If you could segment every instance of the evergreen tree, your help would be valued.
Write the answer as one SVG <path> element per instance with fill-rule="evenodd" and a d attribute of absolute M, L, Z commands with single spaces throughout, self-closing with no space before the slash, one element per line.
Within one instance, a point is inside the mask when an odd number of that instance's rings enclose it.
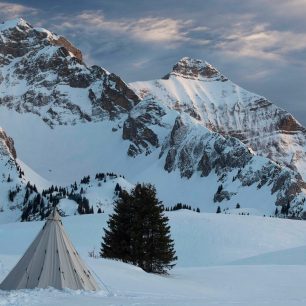
<path fill-rule="evenodd" d="M 217 193 L 219 194 L 223 189 L 223 185 L 222 184 L 218 186 Z"/>
<path fill-rule="evenodd" d="M 121 192 L 118 200 L 115 205 L 115 209 L 108 222 L 108 229 L 104 229 L 105 233 L 102 244 L 100 255 L 104 257 L 114 258 L 137 265 L 148 272 L 159 273 L 165 273 L 175 265 L 173 262 L 177 259 L 174 248 L 174 243 L 170 236 L 170 227 L 168 224 L 168 219 L 164 214 L 164 207 L 161 202 L 156 198 L 156 189 L 151 185 L 142 185 L 138 184 L 129 195 L 126 191 Z"/>
<path fill-rule="evenodd" d="M 132 225 L 131 214 L 131 198 L 129 194 L 125 191 L 123 191 L 120 196 L 120 197 L 115 203 L 114 208 L 114 212 L 107 221 L 108 229 L 104 229 L 104 235 L 101 247 L 100 255 L 103 257 L 115 259 L 119 259 L 125 262 L 133 262 L 131 253 L 132 253 L 130 246 L 131 242 L 130 226 Z"/>
<path fill-rule="evenodd" d="M 219 205 L 216 212 L 217 213 L 221 213 L 221 209 Z"/>
<path fill-rule="evenodd" d="M 30 189 L 26 188 L 26 191 L 24 199 L 24 204 L 28 201 L 30 194 L 29 190 Z"/>

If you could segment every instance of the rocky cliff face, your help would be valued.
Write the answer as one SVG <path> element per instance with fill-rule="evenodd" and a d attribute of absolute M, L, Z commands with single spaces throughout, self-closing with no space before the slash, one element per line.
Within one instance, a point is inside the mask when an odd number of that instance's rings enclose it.
<path fill-rule="evenodd" d="M 250 147 L 259 155 L 265 156 L 300 173 L 306 179 L 306 130 L 291 114 L 273 104 L 265 98 L 247 91 L 230 81 L 215 68 L 206 62 L 183 57 L 173 68 L 172 72 L 164 79 L 144 82 L 136 82 L 131 84 L 137 93 L 143 98 L 150 96 L 176 110 L 181 113 L 185 113 L 196 119 L 198 123 L 220 134 L 234 136 Z"/>
<path fill-rule="evenodd" d="M 34 28 L 24 20 L 20 19 L 10 21 L 0 25 L 0 105 L 14 109 L 19 112 L 30 112 L 39 116 L 50 126 L 102 120 L 118 118 L 127 113 L 139 100 L 132 90 L 117 76 L 108 72 L 102 68 L 97 66 L 88 67 L 82 60 L 82 53 L 67 40 L 44 29 Z"/>
<path fill-rule="evenodd" d="M 14 146 L 14 142 L 12 138 L 7 135 L 3 129 L 0 129 L 0 135 L 1 147 L 1 151 L 11 159 L 12 159 L 16 160 L 17 156 L 16 150 Z"/>

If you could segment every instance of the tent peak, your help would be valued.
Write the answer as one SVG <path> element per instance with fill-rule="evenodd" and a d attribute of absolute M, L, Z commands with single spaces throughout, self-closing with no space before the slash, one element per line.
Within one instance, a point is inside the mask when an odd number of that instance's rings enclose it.
<path fill-rule="evenodd" d="M 60 221 L 61 221 L 61 217 L 58 211 L 57 207 L 54 207 L 53 211 L 51 211 L 51 212 L 47 218 L 47 220 Z"/>

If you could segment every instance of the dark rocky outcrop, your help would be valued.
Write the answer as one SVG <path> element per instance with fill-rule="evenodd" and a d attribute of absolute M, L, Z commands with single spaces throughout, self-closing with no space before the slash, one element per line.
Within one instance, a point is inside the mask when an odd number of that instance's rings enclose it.
<path fill-rule="evenodd" d="M 222 81 L 226 81 L 228 79 L 227 78 L 220 74 L 218 70 L 214 67 L 208 63 L 200 60 L 194 59 L 188 57 L 184 57 L 177 63 L 173 66 L 172 72 L 164 76 L 162 79 L 166 80 L 170 78 L 172 74 L 173 75 L 178 75 L 185 78 L 193 79 L 206 78 L 206 79 L 217 78 Z"/>
<path fill-rule="evenodd" d="M 157 136 L 151 129 L 147 128 L 140 118 L 135 119 L 130 117 L 124 122 L 123 129 L 123 134 L 122 136 L 124 140 L 129 140 L 134 144 L 131 144 L 128 151 L 128 155 L 134 157 L 144 151 L 148 154 L 150 153 L 150 145 L 154 147 L 158 147 L 159 145 Z"/>
<path fill-rule="evenodd" d="M 153 148 L 158 148 L 160 144 L 158 136 L 149 126 L 155 126 L 153 125 L 164 126 L 161 119 L 166 113 L 164 109 L 152 100 L 150 100 L 139 103 L 133 110 L 129 116 L 125 121 L 123 127 L 123 132 L 122 137 L 124 140 L 128 140 L 132 142 L 129 148 L 128 155 L 136 157 L 135 156 L 144 152 L 146 155 L 150 154 Z"/>
<path fill-rule="evenodd" d="M 14 146 L 14 142 L 12 138 L 8 136 L 7 135 L 4 130 L 0 129 L 0 139 L 3 143 L 7 149 L 9 154 L 15 159 L 17 158 L 17 155 L 16 150 Z"/>

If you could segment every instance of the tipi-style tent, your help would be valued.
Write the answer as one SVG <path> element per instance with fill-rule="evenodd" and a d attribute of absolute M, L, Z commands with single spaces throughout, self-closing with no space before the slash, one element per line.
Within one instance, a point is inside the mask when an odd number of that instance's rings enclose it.
<path fill-rule="evenodd" d="M 55 208 L 48 218 L 42 229 L 27 250 L 21 259 L 0 285 L 0 289 L 5 290 L 11 290 L 27 288 L 31 289 L 37 287 L 42 288 L 46 288 L 50 286 L 58 289 L 69 288 L 74 289 L 93 290 L 91 291 L 99 290 L 99 286 L 79 256 L 64 230 L 59 213 Z"/>

